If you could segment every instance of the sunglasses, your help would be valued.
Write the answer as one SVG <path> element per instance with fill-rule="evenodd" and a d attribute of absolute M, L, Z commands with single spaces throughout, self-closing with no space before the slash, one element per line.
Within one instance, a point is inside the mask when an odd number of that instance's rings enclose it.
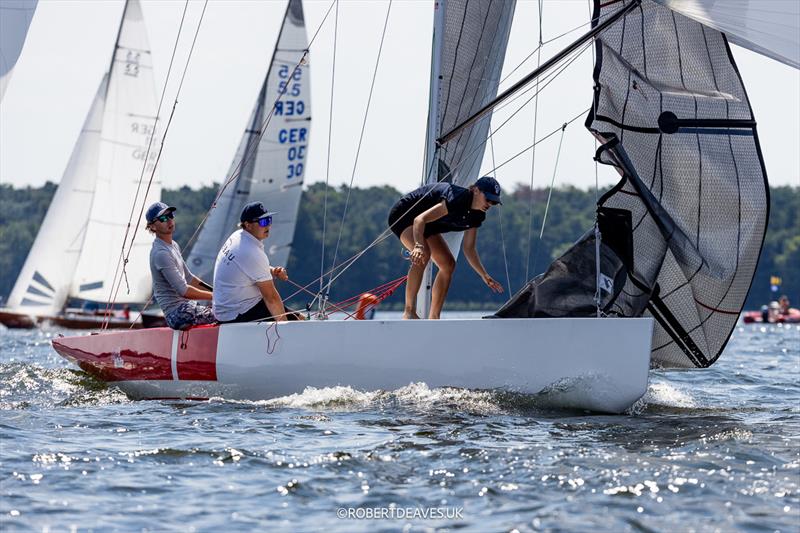
<path fill-rule="evenodd" d="M 271 225 L 272 223 L 272 215 L 261 218 L 250 222 L 258 222 L 259 226 L 262 227 L 267 227 Z"/>
<path fill-rule="evenodd" d="M 168 221 L 167 220 L 175 219 L 174 218 L 174 214 L 172 212 L 156 217 L 156 220 L 163 223 Z"/>

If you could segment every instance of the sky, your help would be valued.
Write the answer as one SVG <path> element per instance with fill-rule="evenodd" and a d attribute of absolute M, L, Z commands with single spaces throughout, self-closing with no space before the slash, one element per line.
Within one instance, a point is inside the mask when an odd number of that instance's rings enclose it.
<path fill-rule="evenodd" d="M 333 71 L 334 13 L 322 25 L 330 0 L 304 1 L 308 38 L 320 29 L 310 53 L 312 128 L 305 184 L 328 180 L 333 186 L 351 182 L 360 187 L 388 184 L 404 192 L 416 188 L 421 178 L 428 96 L 433 0 L 393 0 L 361 152 L 356 165 L 356 150 L 389 1 L 344 0 L 339 6 L 335 77 Z M 164 187 L 201 186 L 224 180 L 266 72 L 286 5 L 282 0 L 209 0 L 180 95 L 177 87 L 204 4 L 199 0 L 190 0 L 165 96 L 167 112 L 175 103 L 175 114 L 166 138 L 159 171 Z M 59 181 L 101 78 L 108 66 L 124 3 L 120 0 L 40 0 L 24 47 L 0 107 L 0 183 L 38 186 L 47 181 Z M 497 178 L 507 191 L 520 182 L 540 187 L 570 184 L 583 188 L 595 186 L 594 141 L 583 126 L 584 112 L 590 104 L 592 53 L 591 47 L 541 94 L 538 106 L 537 139 L 557 129 L 579 113 L 581 117 L 566 128 L 562 143 L 559 132 L 537 146 L 534 166 L 530 150 L 498 169 Z M 771 185 L 800 185 L 800 71 L 734 46 L 734 54 L 753 106 Z M 163 87 L 185 4 L 184 0 L 142 0 L 159 92 Z M 484 172 L 503 163 L 533 143 L 534 106 L 532 101 L 495 134 L 484 158 Z M 538 39 L 537 1 L 518 1 L 504 68 L 504 78 L 537 47 Z M 589 0 L 543 0 L 543 41 L 589 22 Z M 543 47 L 542 62 L 588 28 L 584 27 Z M 502 82 L 501 91 L 535 68 L 535 55 Z M 618 176 L 601 165 L 596 179 L 600 186 L 616 182 Z M 493 129 L 498 127 L 519 106 L 510 106 L 494 114 Z"/>

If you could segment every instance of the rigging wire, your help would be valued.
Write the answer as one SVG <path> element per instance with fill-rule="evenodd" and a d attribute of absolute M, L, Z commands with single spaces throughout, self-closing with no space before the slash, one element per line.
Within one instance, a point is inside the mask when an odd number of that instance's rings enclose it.
<path fill-rule="evenodd" d="M 601 263 L 600 248 L 602 236 L 600 232 L 598 214 L 596 214 L 594 229 L 595 243 L 596 281 L 596 289 L 594 297 L 597 317 L 601 317 L 603 314 L 601 307 L 602 302 L 601 283 Z M 598 161 L 594 157 L 595 185 L 595 208 L 599 209 L 599 188 Z M 597 101 L 593 95 L 592 101 L 593 113 L 594 117 L 597 113 Z M 591 21 L 593 10 L 592 0 L 588 0 L 590 21 Z M 593 66 L 596 62 L 596 55 L 595 48 L 593 45 L 592 50 L 592 54 Z M 598 147 L 598 141 L 596 137 L 592 136 L 594 143 L 595 154 Z M 594 87 L 596 91 L 600 87 Z"/>
<path fill-rule="evenodd" d="M 348 209 L 358 162 L 361 150 L 368 117 L 373 94 L 387 29 L 393 0 L 389 0 L 379 46 L 376 58 L 374 70 L 360 133 L 347 194 L 344 206 L 334 253 L 333 255 L 332 266 L 336 265 L 337 257 Z"/>
<path fill-rule="evenodd" d="M 208 218 L 229 185 L 238 179 L 241 174 L 242 170 L 250 161 L 256 152 L 254 148 L 258 145 L 266 129 L 274 115 L 275 106 L 282 98 L 286 93 L 288 85 L 279 94 L 266 117 L 262 122 L 257 135 L 252 138 L 248 144 L 240 161 L 220 187 L 211 205 L 191 236 L 183 246 L 184 249 L 188 249 L 189 245 L 194 241 L 203 225 Z M 295 64 L 294 68 L 289 76 L 291 78 L 301 66 L 305 64 L 312 44 L 321 30 L 334 6 L 338 0 L 332 0 L 331 4 L 304 52 L 299 62 Z"/>
<path fill-rule="evenodd" d="M 271 120 L 274 114 L 275 104 L 279 102 L 286 92 L 286 87 L 279 94 L 272 106 L 270 112 L 262 123 L 258 134 L 246 148 L 242 158 L 218 191 L 210 207 L 205 214 L 193 233 L 184 245 L 183 249 L 188 249 L 189 245 L 194 241 L 203 225 L 210 215 L 228 186 L 236 180 L 244 167 L 255 154 L 254 148 L 258 143 Z M 301 66 L 306 63 L 308 54 L 311 47 L 328 18 L 334 6 L 338 0 L 332 0 L 332 1 L 322 20 L 318 26 L 303 55 L 290 74 L 290 78 L 294 75 Z M 153 297 L 152 294 L 148 300 L 140 311 L 137 320 L 141 317 L 142 313 L 149 305 L 152 301 Z"/>
<path fill-rule="evenodd" d="M 120 276 L 120 267 L 122 270 L 121 277 L 124 278 L 128 292 L 130 291 L 127 276 L 126 267 L 130 253 L 130 248 L 126 255 L 125 246 L 127 242 L 137 203 L 139 199 L 139 194 L 145 174 L 150 153 L 167 88 L 180 38 L 183 28 L 188 7 L 189 0 L 186 0 L 173 47 L 165 81 L 153 123 L 153 132 L 149 137 L 148 144 L 146 152 L 128 220 L 112 282 L 111 289 L 104 313 L 104 318 L 101 329 L 106 329 L 111 317 L 111 311 L 115 302 L 122 279 L 117 280 Z M 131 238 L 131 248 L 138 227 L 137 223 L 134 230 L 134 234 Z M 155 169 L 155 164 L 149 181 L 152 182 Z M 113 58 L 117 51 L 116 46 L 112 56 L 112 66 Z M 143 203 L 147 196 L 146 192 L 143 198 Z M 150 183 L 145 191 L 149 192 Z"/>
<path fill-rule="evenodd" d="M 558 167 L 563 140 L 565 131 L 569 123 L 564 123 L 561 129 L 561 135 L 556 158 L 548 194 L 548 198 L 546 204 L 541 227 L 539 237 L 534 255 L 533 267 L 534 273 L 536 270 L 536 266 L 540 245 L 541 244 L 545 227 L 553 190 Z"/>
<path fill-rule="evenodd" d="M 321 249 L 320 270 L 320 293 L 322 294 L 323 288 L 325 253 L 326 246 L 325 244 L 327 224 L 327 210 L 330 169 L 332 128 L 333 122 L 335 79 L 338 29 L 339 2 L 336 0 L 336 5 L 334 21 L 333 48 L 333 53 L 331 73 L 331 80 L 330 103 L 327 153 L 323 217 L 323 223 Z M 320 302 L 320 312 L 324 314 L 324 305 L 327 298 L 327 290 L 326 294 Z"/>
<path fill-rule="evenodd" d="M 503 224 L 502 209 L 498 209 L 501 240 L 507 285 L 509 292 L 512 292 L 508 264 L 505 239 L 504 237 Z M 492 165 L 496 166 L 494 146 L 493 139 L 491 133 L 491 127 L 489 132 L 490 150 L 492 161 Z M 497 180 L 497 175 L 495 171 L 494 176 Z"/>
<path fill-rule="evenodd" d="M 537 78 L 535 88 L 535 99 L 536 97 L 534 112 L 533 137 L 533 145 L 531 159 L 531 172 L 529 188 L 529 206 L 528 231 L 525 276 L 523 280 L 523 286 L 529 279 L 529 272 L 531 248 L 533 219 L 534 197 L 534 184 L 535 172 L 536 150 L 535 150 L 538 119 L 539 88 L 539 79 Z M 543 45 L 542 36 L 543 4 L 543 0 L 539 0 L 539 41 L 537 63 L 537 69 L 539 68 L 541 57 L 541 49 Z"/>

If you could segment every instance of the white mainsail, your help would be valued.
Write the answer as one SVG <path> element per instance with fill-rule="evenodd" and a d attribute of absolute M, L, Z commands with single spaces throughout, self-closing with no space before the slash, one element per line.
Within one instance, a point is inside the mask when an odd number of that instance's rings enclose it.
<path fill-rule="evenodd" d="M 238 175 L 223 191 L 205 223 L 189 257 L 188 263 L 194 274 L 210 282 L 219 248 L 236 227 L 243 204 L 252 201 L 262 201 L 268 210 L 279 212 L 274 218 L 267 252 L 273 265 L 285 265 L 290 252 L 302 190 L 311 120 L 309 67 L 307 60 L 298 66 L 308 46 L 301 0 L 290 0 L 268 71 L 231 166 L 230 175 Z M 274 104 L 274 112 L 262 135 L 261 128 Z"/>
<path fill-rule="evenodd" d="M 114 276 L 131 204 L 142 169 L 142 162 L 154 124 L 152 113 L 156 110 L 155 86 L 144 26 L 138 0 L 129 0 L 124 12 L 110 70 L 101 82 L 58 188 L 8 300 L 8 308 L 14 312 L 35 316 L 48 316 L 60 312 L 70 297 L 104 302 L 109 294 L 108 288 Z M 132 293 L 121 290 L 117 302 L 145 302 L 151 290 L 147 252 L 151 239 L 140 235 L 126 270 Z M 160 197 L 160 183 L 156 180 L 150 190 L 147 202 Z M 149 163 L 146 176 L 153 170 Z"/>
<path fill-rule="evenodd" d="M 484 153 L 491 117 L 488 113 L 441 147 L 436 146 L 436 139 L 469 117 L 496 96 L 515 8 L 515 0 L 499 0 L 479 2 L 470 2 L 466 0 L 437 0 L 435 6 L 433 55 L 432 60 L 428 128 L 426 139 L 426 183 L 435 183 L 442 180 L 466 187 L 477 180 Z M 428 266 L 417 300 L 419 316 L 427 316 L 430 297 L 431 266 Z M 463 234 L 458 232 L 443 235 L 453 254 L 457 259 Z"/>
<path fill-rule="evenodd" d="M 796 0 L 727 0 L 723 2 L 716 0 L 655 0 L 659 3 L 706 26 L 725 33 L 729 41 L 796 68 L 800 68 L 800 3 Z"/>
<path fill-rule="evenodd" d="M 105 94 L 109 75 L 105 75 L 101 82 L 58 188 L 48 209 L 32 247 L 20 272 L 8 300 L 8 307 L 17 312 L 37 316 L 57 314 L 63 307 L 67 299 L 84 237 L 95 186 Z"/>
<path fill-rule="evenodd" d="M 37 4 L 39 0 L 1 0 L 0 5 L 0 100 L 1 102 L 24 44 Z"/>
<path fill-rule="evenodd" d="M 87 225 L 86 234 L 71 288 L 71 296 L 90 301 L 107 301 L 117 268 L 126 228 L 142 174 L 144 178 L 137 200 L 133 223 L 138 224 L 138 207 L 159 200 L 161 192 L 161 183 L 156 174 L 145 199 L 143 198 L 148 179 L 152 173 L 159 142 L 154 140 L 143 175 L 144 160 L 155 129 L 157 103 L 151 55 L 139 0 L 129 0 L 126 5 L 111 65 L 104 109 L 96 176 L 95 191 Z M 148 254 L 152 239 L 139 231 L 126 268 L 129 292 L 124 284 L 114 300 L 120 303 L 142 303 L 149 298 L 151 290 Z"/>

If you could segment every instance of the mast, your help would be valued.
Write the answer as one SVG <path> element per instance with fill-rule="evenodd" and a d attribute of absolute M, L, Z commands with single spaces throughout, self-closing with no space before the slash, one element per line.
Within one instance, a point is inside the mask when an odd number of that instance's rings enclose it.
<path fill-rule="evenodd" d="M 441 80 L 441 54 L 443 42 L 445 13 L 447 0 L 436 0 L 434 7 L 434 22 L 432 52 L 428 119 L 425 149 L 425 184 L 436 183 L 439 178 L 438 174 L 439 162 L 436 140 L 439 134 L 439 99 Z M 423 275 L 421 287 L 417 295 L 417 315 L 422 318 L 427 318 L 430 310 L 432 281 L 432 261 L 429 261 Z"/>

